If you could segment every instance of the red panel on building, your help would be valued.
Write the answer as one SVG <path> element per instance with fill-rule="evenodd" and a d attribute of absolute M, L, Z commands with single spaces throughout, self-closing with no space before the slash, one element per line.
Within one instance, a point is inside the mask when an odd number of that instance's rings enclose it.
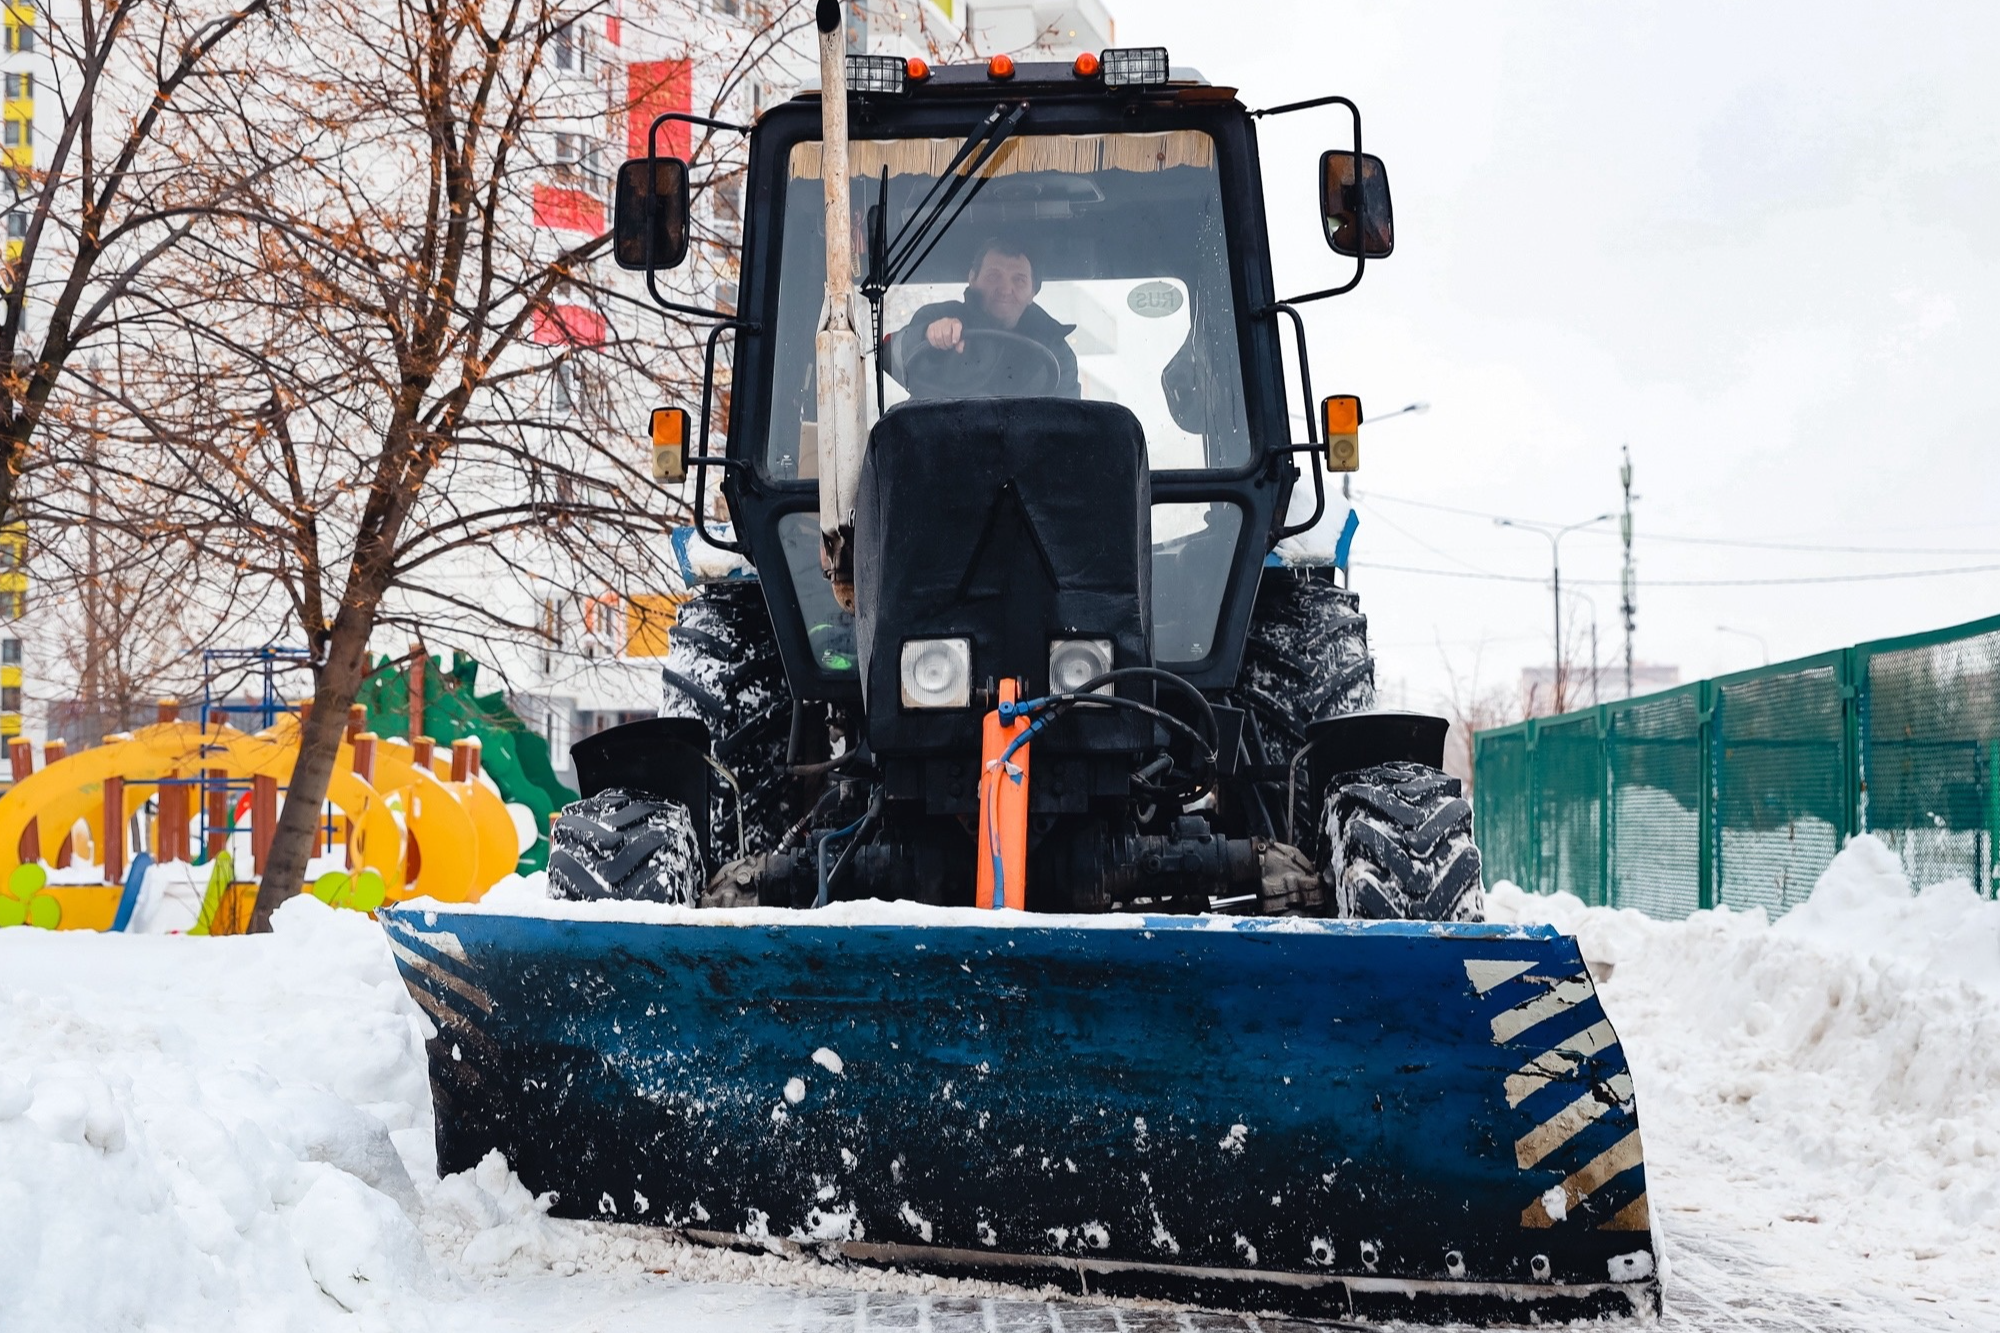
<path fill-rule="evenodd" d="M 604 231 L 604 208 L 601 200 L 582 190 L 536 184 L 533 188 L 533 219 L 536 226 L 583 232 L 594 235 Z"/>
<path fill-rule="evenodd" d="M 549 345 L 568 344 L 589 347 L 599 346 L 605 341 L 607 329 L 605 318 L 599 313 L 584 307 L 568 304 L 557 304 L 548 309 L 533 311 L 532 338 L 536 343 Z"/>
<path fill-rule="evenodd" d="M 606 37 L 609 44 L 614 45 L 620 45 L 622 36 L 622 23 L 620 17 L 614 14 L 606 16 Z"/>
<path fill-rule="evenodd" d="M 647 157 L 650 126 L 656 117 L 667 112 L 689 112 L 692 108 L 690 62 L 683 59 L 631 64 L 628 68 L 628 153 L 633 158 Z M 662 127 L 658 142 L 659 155 L 686 158 L 690 155 L 690 126 L 685 122 L 671 122 Z"/>

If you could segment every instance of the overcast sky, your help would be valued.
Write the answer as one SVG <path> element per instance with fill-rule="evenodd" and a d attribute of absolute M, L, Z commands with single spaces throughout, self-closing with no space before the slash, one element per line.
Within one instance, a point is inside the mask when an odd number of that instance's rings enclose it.
<path fill-rule="evenodd" d="M 1435 703 L 1447 670 L 1507 684 L 1550 655 L 1549 545 L 1540 537 L 1408 501 L 1566 524 L 1619 506 L 1619 445 L 1629 443 L 1637 475 L 1638 658 L 1680 666 L 1684 680 L 1758 664 L 1764 649 L 1720 624 L 1762 635 L 1774 660 L 2000 613 L 2000 573 L 1776 586 L 1671 586 L 1674 582 L 1817 578 L 2000 564 L 2000 462 L 1995 455 L 2000 302 L 2000 5 L 1686 0 L 1670 3 L 1284 3 L 1279 0 L 1121 0 L 1119 44 L 1160 43 L 1256 108 L 1338 91 L 1361 104 L 1368 149 L 1386 159 L 1394 193 L 1398 249 L 1351 295 L 1307 307 L 1317 392 L 1359 392 L 1372 415 L 1421 398 L 1433 410 L 1364 430 L 1355 580 L 1378 647 L 1378 683 L 1416 708 Z M 1263 122 L 1266 181 L 1281 292 L 1314 290 L 1345 270 L 1320 239 L 1313 175 L 1319 149 L 1347 144 L 1342 118 L 1317 111 Z M 1594 600 L 1606 661 L 1622 652 L 1615 524 L 1564 539 L 1564 581 Z M 1677 538 L 1822 546 L 1813 552 L 1702 544 Z"/>

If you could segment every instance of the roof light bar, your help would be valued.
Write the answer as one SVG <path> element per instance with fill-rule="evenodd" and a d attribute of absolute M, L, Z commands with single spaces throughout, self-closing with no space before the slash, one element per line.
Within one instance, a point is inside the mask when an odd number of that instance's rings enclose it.
<path fill-rule="evenodd" d="M 1169 60 L 1167 48 L 1162 47 L 1114 48 L 1104 50 L 1100 56 L 1102 75 L 1107 87 L 1128 87 L 1166 84 L 1169 76 Z"/>
<path fill-rule="evenodd" d="M 908 68 L 903 57 L 848 54 L 846 58 L 846 77 L 849 93 L 879 93 L 900 94 L 905 91 Z"/>

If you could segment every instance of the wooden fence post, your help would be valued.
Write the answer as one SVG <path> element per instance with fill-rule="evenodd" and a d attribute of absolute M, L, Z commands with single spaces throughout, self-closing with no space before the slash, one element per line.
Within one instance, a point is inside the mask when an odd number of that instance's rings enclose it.
<path fill-rule="evenodd" d="M 32 742 L 24 737 L 14 737 L 9 744 L 9 758 L 13 780 L 17 783 L 32 774 L 34 765 Z M 35 821 L 29 820 L 21 835 L 18 850 L 21 863 L 34 863 L 41 859 L 38 827 Z"/>
<path fill-rule="evenodd" d="M 271 847 L 274 841 L 278 807 L 276 777 L 260 774 L 253 776 L 251 812 L 252 828 L 252 857 L 256 872 L 260 875 L 266 870 Z"/>

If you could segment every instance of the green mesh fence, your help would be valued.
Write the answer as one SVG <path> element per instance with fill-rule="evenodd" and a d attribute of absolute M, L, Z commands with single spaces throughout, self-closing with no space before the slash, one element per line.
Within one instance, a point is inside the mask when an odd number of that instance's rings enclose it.
<path fill-rule="evenodd" d="M 1569 891 L 1589 902 L 1634 908 L 1668 919 L 1717 903 L 1781 913 L 1804 900 L 1845 839 L 1857 831 L 1873 832 L 1898 852 L 1915 885 L 1967 878 L 1988 896 L 1994 892 L 2000 811 L 2000 616 L 1935 633 L 1881 641 L 1479 734 L 1474 743 L 1477 830 L 1490 881 L 1508 879 L 1540 892 Z"/>

